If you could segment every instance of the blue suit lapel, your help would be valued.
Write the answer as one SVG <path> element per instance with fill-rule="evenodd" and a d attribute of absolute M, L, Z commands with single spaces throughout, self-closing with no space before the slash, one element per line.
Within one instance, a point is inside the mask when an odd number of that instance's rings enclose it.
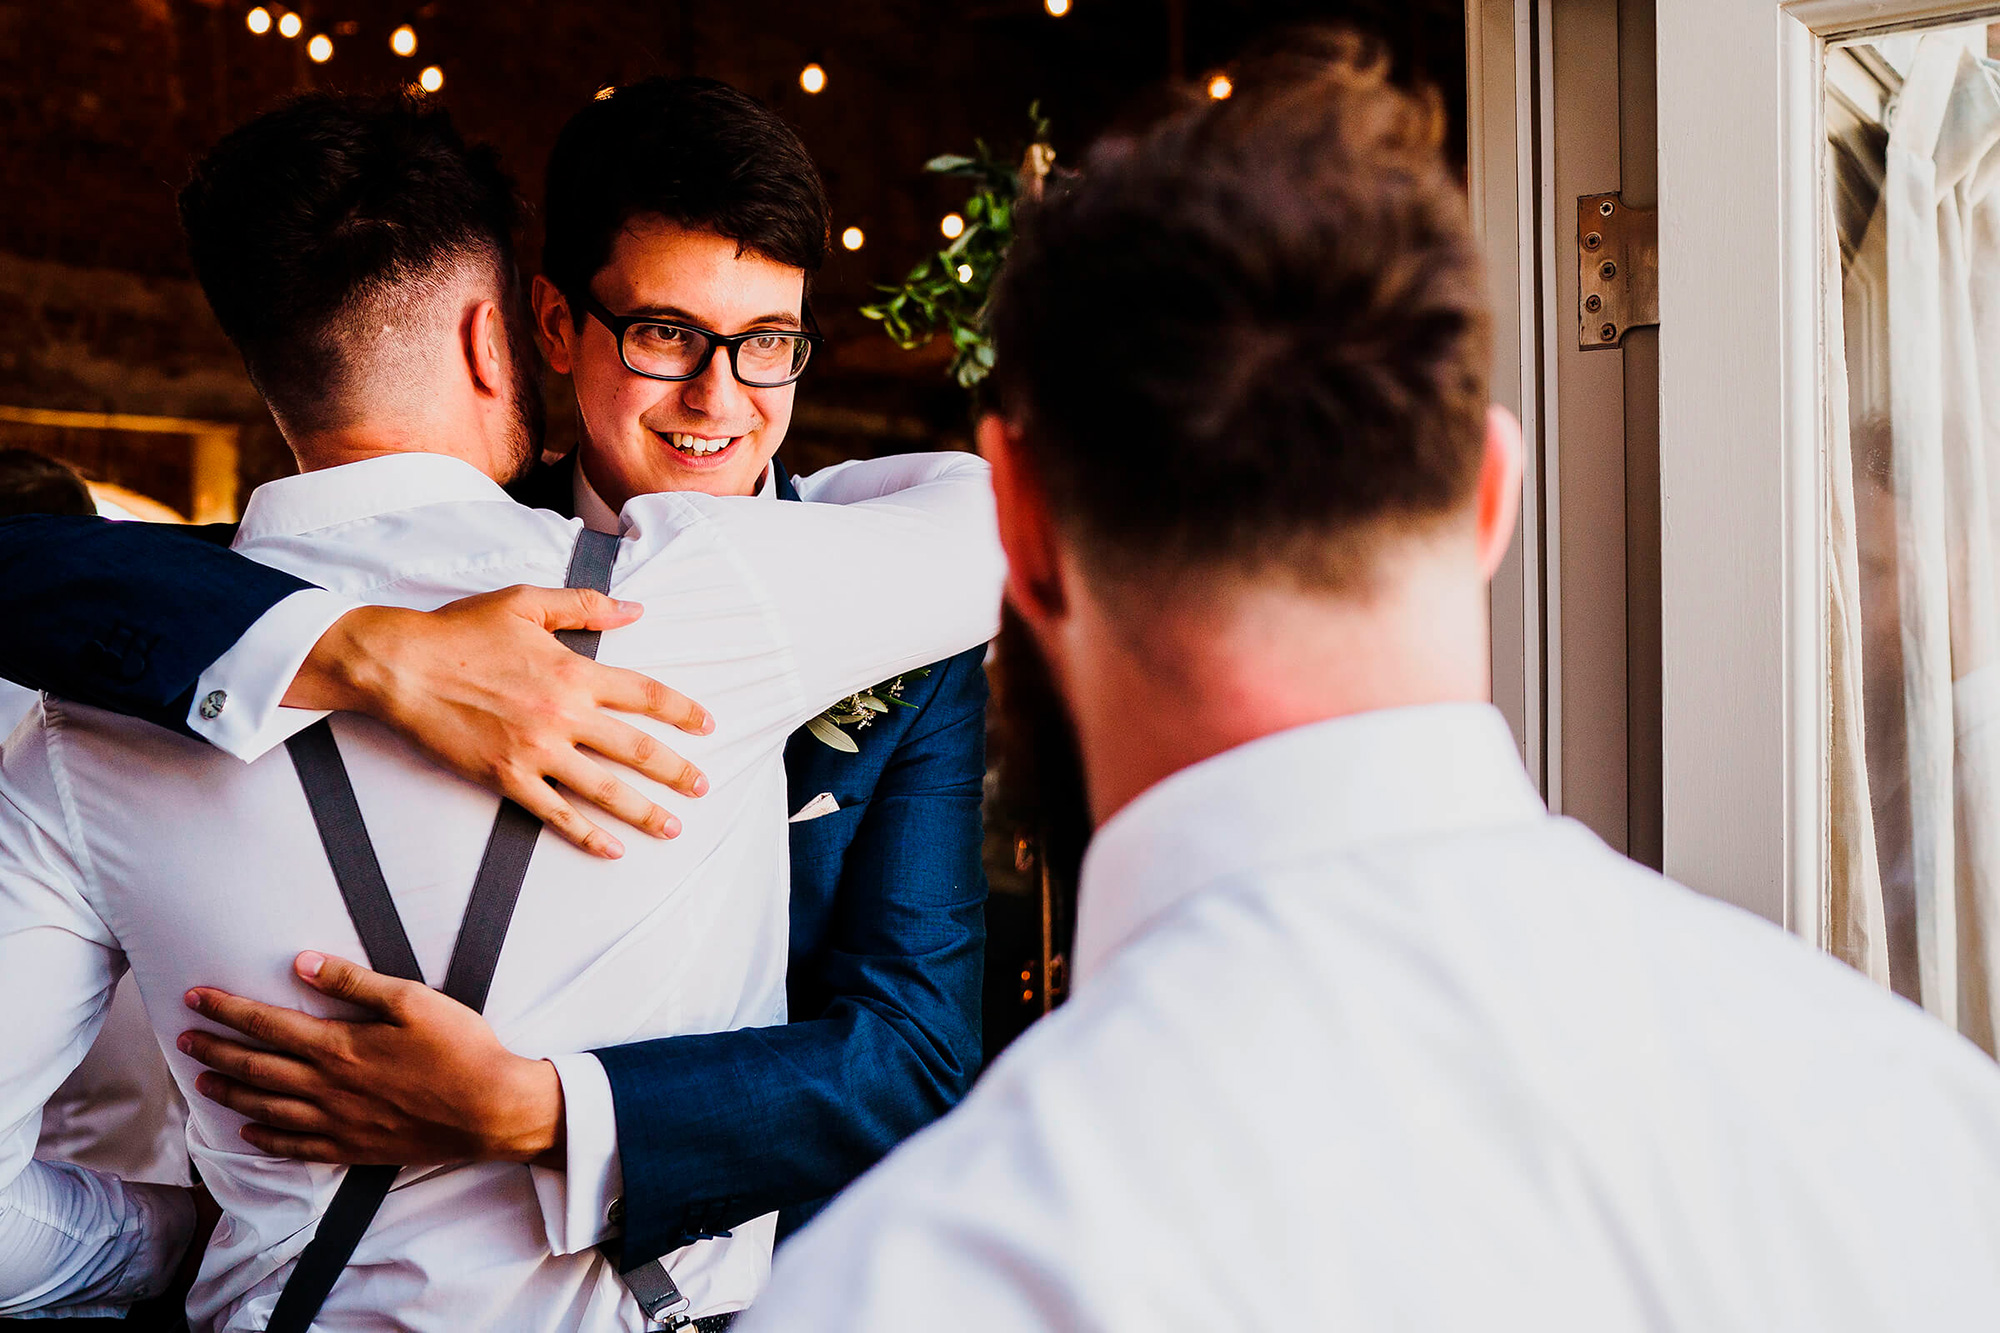
<path fill-rule="evenodd" d="M 772 469 L 778 495 L 780 499 L 791 501 L 802 500 L 791 474 L 774 456 L 770 465 Z"/>

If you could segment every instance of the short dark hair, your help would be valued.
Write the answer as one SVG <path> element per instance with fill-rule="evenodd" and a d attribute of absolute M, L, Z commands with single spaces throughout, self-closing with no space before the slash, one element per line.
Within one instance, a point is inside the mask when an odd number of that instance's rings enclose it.
<path fill-rule="evenodd" d="M 435 277 L 471 260 L 490 262 L 503 286 L 515 280 L 512 233 L 518 216 L 517 194 L 490 147 L 466 144 L 444 110 L 412 95 L 373 96 L 308 94 L 261 115 L 225 136 L 198 164 L 178 200 L 195 272 L 223 329 L 241 351 L 252 380 L 281 417 L 308 423 L 318 420 L 342 395 L 344 335 L 354 317 L 401 286 Z"/>
<path fill-rule="evenodd" d="M 588 104 L 565 124 L 551 153 L 546 177 L 543 273 L 568 299 L 579 325 L 585 315 L 577 300 L 607 262 L 617 233 L 635 217 L 657 215 L 682 226 L 711 230 L 746 250 L 812 275 L 823 266 L 829 250 L 830 208 L 820 174 L 797 134 L 767 107 L 719 80 L 657 77 L 623 87 Z"/>
<path fill-rule="evenodd" d="M 1188 107 L 1140 133 L 1100 143 L 1076 176 L 1029 210 L 999 279 L 992 314 L 1000 408 L 1016 423 L 1057 518 L 1108 576 L 1222 567 L 1338 590 L 1367 575 L 1379 532 L 1456 513 L 1476 486 L 1484 434 L 1490 339 L 1483 279 L 1462 190 L 1440 154 L 1443 119 L 1436 99 L 1392 88 L 1379 52 L 1354 35 L 1322 31 L 1295 36 L 1285 57 L 1240 72 L 1233 98 Z"/>
<path fill-rule="evenodd" d="M 97 508 L 84 479 L 66 464 L 27 449 L 0 449 L 0 518 L 36 514 L 71 515 L 95 515 Z"/>

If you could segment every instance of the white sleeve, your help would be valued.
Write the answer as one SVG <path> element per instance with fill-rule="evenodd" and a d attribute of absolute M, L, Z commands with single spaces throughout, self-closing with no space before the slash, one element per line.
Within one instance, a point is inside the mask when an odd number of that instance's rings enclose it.
<path fill-rule="evenodd" d="M 126 1181 L 72 1164 L 34 1160 L 0 1192 L 0 1317 L 29 1313 L 76 1318 L 121 1318 L 129 1306 L 165 1291 L 194 1234 L 195 1216 L 191 1194 L 186 1188 Z"/>
<path fill-rule="evenodd" d="M 614 1104 L 607 1074 L 595 1056 L 585 1053 L 552 1057 L 563 1089 L 566 1166 L 561 1171 L 531 1165 L 531 1175 L 542 1211 L 547 1242 L 552 1254 L 567 1255 L 585 1252 L 610 1237 L 612 1205 L 622 1193 L 622 1170 L 617 1144 Z"/>
<path fill-rule="evenodd" d="M 953 473 L 968 454 L 948 452 L 929 452 L 894 455 L 871 460 L 852 460 L 831 466 L 793 480 L 801 500 L 820 503 L 850 504 L 899 492 Z"/>
<path fill-rule="evenodd" d="M 0 1014 L 6 1014 L 8 1038 L 0 1044 L 0 1315 L 57 1308 L 66 1314 L 114 1313 L 164 1289 L 192 1233 L 193 1212 L 183 1190 L 125 1183 L 78 1167 L 33 1161 L 43 1104 L 88 1051 L 109 1006 L 124 961 L 113 937 L 81 893 L 82 878 L 66 837 L 42 731 L 21 730 L 0 758 Z"/>
<path fill-rule="evenodd" d="M 988 464 L 972 454 L 901 455 L 849 464 L 814 477 L 816 494 L 854 496 L 850 503 L 776 504 L 758 499 L 681 494 L 722 526 L 732 553 L 774 611 L 796 655 L 805 710 L 796 720 L 801 723 L 838 699 L 984 642 L 996 634 L 1004 575 Z"/>
<path fill-rule="evenodd" d="M 187 722 L 195 735 L 249 763 L 327 714 L 320 711 L 284 708 L 281 701 L 313 648 L 330 627 L 358 603 L 316 587 L 293 592 L 264 613 L 230 649 L 199 676 Z"/>

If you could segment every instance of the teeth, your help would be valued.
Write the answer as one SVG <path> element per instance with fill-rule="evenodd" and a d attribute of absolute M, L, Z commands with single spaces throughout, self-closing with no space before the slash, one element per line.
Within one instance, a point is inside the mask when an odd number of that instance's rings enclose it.
<path fill-rule="evenodd" d="M 673 447 L 684 452 L 697 455 L 709 455 L 719 452 L 730 444 L 733 437 L 713 438 L 706 438 L 684 433 L 669 433 L 667 438 Z"/>

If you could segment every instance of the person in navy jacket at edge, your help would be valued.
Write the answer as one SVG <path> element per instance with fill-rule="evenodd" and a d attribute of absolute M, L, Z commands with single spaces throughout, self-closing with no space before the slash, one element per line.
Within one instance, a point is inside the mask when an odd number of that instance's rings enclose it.
<path fill-rule="evenodd" d="M 792 864 L 789 1023 L 777 1027 L 667 1038 L 596 1052 L 611 1082 L 624 1193 L 616 1212 L 627 1267 L 778 1209 L 781 1239 L 896 1144 L 956 1104 L 980 1067 L 985 885 L 980 849 L 987 682 L 978 648 L 901 680 L 900 703 L 848 735 L 852 754 L 801 730 L 786 748 Z M 798 286 L 825 257 L 828 207 L 818 173 L 794 133 L 759 103 L 708 79 L 653 79 L 586 106 L 565 128 L 549 165 L 545 275 L 534 280 L 537 321 L 555 368 L 576 378 L 585 455 L 530 475 L 517 498 L 593 520 L 642 490 L 693 489 L 797 501 L 799 492 L 773 456 L 790 418 L 790 391 L 748 387 L 732 378 L 730 350 L 717 345 L 708 373 L 672 383 L 632 373 L 603 307 L 731 334 L 779 324 L 786 311 L 753 309 L 760 283 Z M 684 701 L 637 698 L 621 673 L 576 659 L 544 630 L 630 618 L 574 594 L 521 590 L 377 625 L 363 608 L 340 617 L 315 645 L 283 702 L 370 712 L 460 773 L 521 801 L 586 850 L 615 856 L 618 843 L 555 797 L 545 779 L 564 775 L 572 794 L 658 836 L 672 821 L 573 748 L 611 705 L 687 725 Z M 202 678 L 266 614 L 309 585 L 225 550 L 231 531 L 37 516 L 0 522 L 0 676 L 200 737 L 220 705 Z M 496 1105 L 475 1068 L 417 1067 L 396 1053 L 437 1046 L 382 1024 L 371 1065 L 339 1074 L 309 1039 L 287 1050 L 312 1068 L 319 1105 L 371 1111 L 311 1140 L 278 1126 L 251 1128 L 299 1155 L 337 1161 L 410 1161 L 509 1157 L 562 1127 L 521 1122 L 522 1108 Z M 699 779 L 676 755 L 627 749 L 624 730 L 598 751 L 686 789 Z M 436 992 L 425 992 L 411 1024 L 478 1022 Z M 240 1110 L 259 1094 L 237 1078 L 207 1074 L 204 1091 Z M 245 1049 L 212 1040 L 199 1056 L 228 1075 Z M 450 1090 L 448 1120 L 432 1109 L 438 1090 Z"/>

